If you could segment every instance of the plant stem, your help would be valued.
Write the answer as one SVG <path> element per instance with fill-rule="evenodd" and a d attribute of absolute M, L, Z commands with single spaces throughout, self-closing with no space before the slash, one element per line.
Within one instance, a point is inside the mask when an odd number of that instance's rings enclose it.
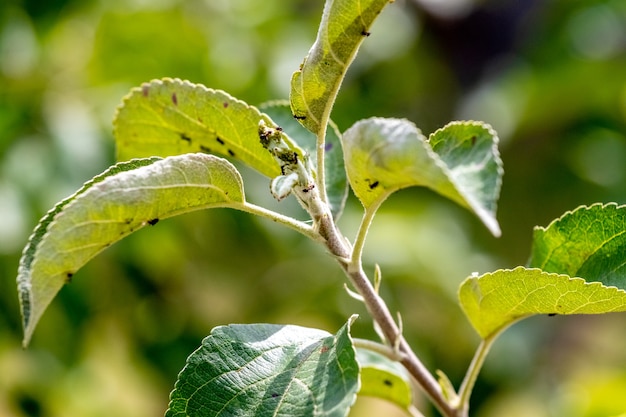
<path fill-rule="evenodd" d="M 249 213 L 258 215 L 273 221 L 274 222 L 284 225 L 310 238 L 315 241 L 323 241 L 311 225 L 265 208 L 251 203 L 246 202 L 242 205 L 237 205 L 232 207 L 234 208 Z"/>
<path fill-rule="evenodd" d="M 323 202 L 327 202 L 327 198 L 325 182 L 325 140 L 328 122 L 328 116 L 323 122 L 317 135 L 316 152 L 317 171 L 316 186 L 318 189 L 320 198 Z"/>
<path fill-rule="evenodd" d="M 484 361 L 497 335 L 497 334 L 482 340 L 476 351 L 474 356 L 468 368 L 467 372 L 459 390 L 459 409 L 462 413 L 461 416 L 466 416 L 469 409 L 469 399 L 479 373 L 484 363 Z"/>

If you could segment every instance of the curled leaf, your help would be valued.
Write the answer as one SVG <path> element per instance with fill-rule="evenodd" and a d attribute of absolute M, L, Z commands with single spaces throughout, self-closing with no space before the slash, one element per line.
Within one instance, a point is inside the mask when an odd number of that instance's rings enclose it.
<path fill-rule="evenodd" d="M 232 164 L 221 158 L 200 153 L 165 158 L 151 158 L 119 163 L 85 184 L 79 191 L 61 202 L 43 217 L 30 238 L 19 264 L 17 281 L 24 328 L 24 345 L 28 342 L 40 317 L 56 294 L 84 264 L 110 245 L 146 225 L 155 225 L 159 220 L 194 210 L 215 207 L 240 207 L 245 203 L 241 178 Z"/>

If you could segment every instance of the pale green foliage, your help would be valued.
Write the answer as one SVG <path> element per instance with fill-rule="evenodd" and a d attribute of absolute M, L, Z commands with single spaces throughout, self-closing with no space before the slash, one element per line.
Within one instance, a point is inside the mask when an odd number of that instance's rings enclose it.
<path fill-rule="evenodd" d="M 344 417 L 357 396 L 359 370 L 348 331 L 353 318 L 334 335 L 319 330 L 300 327 L 263 324 L 221 326 L 213 329 L 210 335 L 204 339 L 200 348 L 189 357 L 172 394 L 166 417 L 227 415 L 248 416 L 270 415 L 287 417 L 296 416 L 317 416 Z"/>
<path fill-rule="evenodd" d="M 234 98 L 222 91 L 210 89 L 203 86 L 175 79 L 164 79 L 152 81 L 132 90 L 124 99 L 115 117 L 114 127 L 117 149 L 117 159 L 121 161 L 133 158 L 140 158 L 152 156 L 167 156 L 198 152 L 212 153 L 240 160 L 268 177 L 274 177 L 280 173 L 279 167 L 268 152 L 260 145 L 257 132 L 259 120 L 263 120 L 269 125 L 274 125 L 273 121 L 254 107 Z M 285 137 L 291 146 L 295 148 L 295 144 Z"/>
<path fill-rule="evenodd" d="M 300 70 L 295 72 L 292 77 L 290 98 L 293 114 L 306 128 L 317 134 L 321 129 L 325 129 L 324 124 L 329 116 L 339 88 L 347 70 L 363 41 L 369 34 L 369 29 L 376 18 L 390 0 L 328 0 L 325 4 L 322 18 L 316 40 L 301 66 Z"/>
<path fill-rule="evenodd" d="M 28 343 L 37 322 L 55 295 L 87 261 L 116 241 L 149 224 L 154 224 L 161 219 L 200 209 L 215 207 L 241 207 L 244 202 L 243 186 L 240 175 L 228 161 L 211 155 L 196 154 L 163 159 L 154 158 L 118 164 L 86 184 L 81 190 L 59 204 L 44 217 L 30 239 L 19 266 L 18 283 L 25 332 L 24 344 Z"/>
<path fill-rule="evenodd" d="M 188 359 L 172 394 L 168 416 L 200 415 L 287 416 L 297 415 L 346 416 L 358 392 L 391 401 L 415 416 L 415 385 L 419 386 L 445 417 L 467 417 L 473 384 L 491 344 L 506 327 L 530 315 L 596 314 L 626 310 L 625 208 L 612 204 L 578 208 L 549 225 L 535 230 L 530 266 L 472 275 L 460 285 L 459 303 L 473 327 L 483 339 L 458 391 L 441 370 L 436 380 L 413 353 L 379 292 L 382 276 L 377 267 L 373 286 L 363 269 L 362 250 L 377 209 L 393 193 L 406 187 L 423 186 L 472 211 L 496 237 L 501 235 L 496 213 L 503 172 L 496 132 L 482 121 L 453 122 L 425 137 L 412 122 L 401 119 L 372 118 L 358 121 L 342 135 L 329 118 L 336 95 L 348 68 L 375 19 L 389 0 L 327 0 L 316 40 L 299 70 L 292 76 L 290 104 L 270 103 L 261 107 L 267 114 L 221 91 L 174 79 L 154 80 L 132 90 L 119 108 L 114 122 L 118 159 L 144 158 L 119 163 L 87 183 L 43 217 L 26 246 L 18 270 L 18 285 L 26 344 L 46 307 L 75 272 L 103 249 L 144 226 L 155 224 L 161 219 L 204 208 L 229 207 L 262 216 L 287 226 L 326 246 L 357 290 L 348 293 L 365 303 L 386 343 L 369 342 L 375 349 L 359 352 L 358 359 L 348 330 L 353 318 L 334 335 L 320 330 L 263 324 L 216 327 Z M 270 178 L 270 190 L 278 200 L 291 196 L 309 213 L 311 222 L 301 221 L 246 202 L 241 175 L 228 160 L 208 153 L 234 159 Z M 355 241 L 346 240 L 335 222 L 343 210 L 349 186 L 365 208 Z"/>
<path fill-rule="evenodd" d="M 537 314 L 596 314 L 626 311 L 626 291 L 611 287 L 607 287 L 598 282 L 587 282 L 580 278 L 572 278 L 568 276 L 545 272 L 539 269 L 528 269 L 520 267 L 512 270 L 501 270 L 480 276 L 470 277 L 462 283 L 459 293 L 460 304 L 474 328 L 483 339 L 493 338 L 497 333 L 518 320 Z"/>
<path fill-rule="evenodd" d="M 390 359 L 383 355 L 368 349 L 357 348 L 357 359 L 359 363 L 361 384 L 359 395 L 366 395 L 380 398 L 391 402 L 404 409 L 410 409 L 413 403 L 413 395 L 410 376 L 404 368 L 397 362 Z"/>
<path fill-rule="evenodd" d="M 488 125 L 476 122 L 455 122 L 437 131 L 427 140 L 415 125 L 407 120 L 374 118 L 358 122 L 344 133 L 343 142 L 348 176 L 353 190 L 366 208 L 378 206 L 392 193 L 400 189 L 413 186 L 427 187 L 473 211 L 496 236 L 500 231 L 495 215 L 496 203 L 499 195 L 502 172 L 502 166 L 497 149 L 497 135 Z"/>

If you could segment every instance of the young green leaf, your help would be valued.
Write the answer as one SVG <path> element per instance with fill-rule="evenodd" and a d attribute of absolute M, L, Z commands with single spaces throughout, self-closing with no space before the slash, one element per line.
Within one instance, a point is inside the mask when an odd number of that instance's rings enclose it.
<path fill-rule="evenodd" d="M 545 228 L 535 227 L 531 255 L 529 266 L 540 268 L 548 272 L 563 273 L 573 276 L 578 276 L 590 281 L 598 281 L 607 286 L 615 286 L 626 290 L 626 206 L 618 206 L 614 204 L 595 204 L 588 207 L 580 207 L 572 212 L 568 212 Z"/>
<path fill-rule="evenodd" d="M 119 163 L 85 184 L 79 191 L 61 202 L 43 217 L 26 246 L 18 268 L 18 286 L 24 329 L 24 344 L 27 344 L 41 315 L 58 292 L 84 264 L 108 246 L 144 226 L 155 224 L 161 219 L 198 209 L 217 207 L 241 208 L 244 203 L 242 180 L 234 166 L 223 158 L 198 153 L 165 158 L 152 158 Z"/>
<path fill-rule="evenodd" d="M 335 336 L 320 330 L 290 325 L 257 324 L 220 326 L 212 330 L 211 334 L 203 340 L 201 347 L 190 355 L 172 393 L 166 417 L 189 416 L 256 416 L 316 416 L 341 417 L 346 416 L 355 399 L 359 383 L 359 370 L 349 333 L 350 320 Z"/>
<path fill-rule="evenodd" d="M 539 269 L 530 269 L 519 267 L 512 270 L 501 270 L 479 276 L 468 277 L 461 285 L 459 295 L 461 307 L 478 334 L 484 339 L 492 338 L 499 332 L 518 320 L 537 314 L 597 314 L 626 311 L 626 291 L 613 287 L 607 287 L 598 282 L 587 282 L 581 278 L 572 278 L 568 276 L 545 272 Z"/>
<path fill-rule="evenodd" d="M 254 108 L 222 91 L 210 89 L 187 81 L 166 78 L 162 80 L 155 80 L 133 89 L 120 106 L 114 120 L 114 132 L 116 139 L 118 160 L 123 160 L 153 156 L 167 156 L 199 152 L 215 154 L 237 159 L 271 178 L 280 175 L 280 168 L 274 159 L 261 144 L 258 135 L 258 125 L 260 120 L 264 120 L 270 127 L 274 125 L 271 119 Z"/>
<path fill-rule="evenodd" d="M 400 189 L 412 186 L 424 186 L 473 211 L 494 235 L 499 236 L 500 230 L 495 214 L 501 183 L 502 169 L 498 151 L 496 134 L 488 125 L 478 122 L 453 122 L 432 134 L 428 141 L 414 124 L 406 120 L 396 119 L 370 118 L 356 123 L 343 134 L 344 155 L 349 180 L 354 192 L 366 208 L 378 205 L 392 193 Z"/>
<path fill-rule="evenodd" d="M 339 217 L 344 208 L 348 193 L 348 185 L 341 146 L 340 134 L 335 124 L 331 121 L 327 132 L 324 157 L 326 173 L 325 179 L 327 195 L 333 216 L 336 221 Z M 262 105 L 258 108 L 271 117 L 283 130 L 291 138 L 309 155 L 316 155 L 316 136 L 299 124 L 293 117 L 287 101 L 273 101 Z M 316 158 L 309 157 L 311 162 L 315 165 Z"/>
<path fill-rule="evenodd" d="M 324 9 L 316 40 L 298 71 L 292 75 L 290 99 L 293 116 L 304 126 L 316 135 L 322 128 L 321 124 L 329 117 L 338 91 L 347 70 L 354 58 L 363 40 L 370 34 L 369 30 L 375 19 L 390 0 L 327 0 Z"/>
<path fill-rule="evenodd" d="M 411 408 L 413 398 L 411 380 L 405 368 L 397 362 L 393 361 L 382 355 L 371 350 L 358 348 L 357 351 L 357 358 L 361 371 L 361 387 L 359 391 L 359 395 L 365 395 L 383 399 L 391 402 L 404 409 Z"/>

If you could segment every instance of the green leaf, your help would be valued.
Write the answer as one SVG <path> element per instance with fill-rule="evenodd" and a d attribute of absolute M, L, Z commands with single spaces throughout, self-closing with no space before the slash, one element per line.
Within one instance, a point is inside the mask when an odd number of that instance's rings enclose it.
<path fill-rule="evenodd" d="M 499 332 L 518 320 L 537 314 L 556 314 L 560 315 L 579 314 L 597 314 L 626 311 L 626 291 L 612 287 L 605 286 L 598 282 L 587 282 L 581 278 L 572 278 L 568 276 L 545 272 L 539 269 L 530 269 L 519 267 L 512 270 L 501 270 L 479 276 L 468 277 L 461 285 L 459 295 L 461 307 L 478 334 L 484 339 L 492 338 Z"/>
<path fill-rule="evenodd" d="M 334 219 L 338 220 L 344 208 L 347 197 L 349 191 L 340 139 L 341 135 L 335 124 L 331 121 L 327 132 L 325 148 L 325 165 L 326 173 L 325 177 L 327 196 Z M 316 155 L 316 136 L 306 129 L 293 118 L 288 101 L 271 101 L 258 107 L 271 117 L 297 145 L 306 151 L 307 155 Z M 313 156 L 308 158 L 315 166 L 316 160 Z"/>
<path fill-rule="evenodd" d="M 416 126 L 407 120 L 378 118 L 370 118 L 356 123 L 343 134 L 344 155 L 349 180 L 354 192 L 366 208 L 376 207 L 392 193 L 400 189 L 413 186 L 427 187 L 474 212 L 495 236 L 500 236 L 500 228 L 495 217 L 501 182 L 502 172 L 501 162 L 497 148 L 498 138 L 490 126 L 479 122 L 453 122 L 432 134 L 428 141 Z"/>
<path fill-rule="evenodd" d="M 286 416 L 346 416 L 355 399 L 359 383 L 359 370 L 349 333 L 351 319 L 335 336 L 320 330 L 290 325 L 257 324 L 220 326 L 212 330 L 211 334 L 203 340 L 202 346 L 189 357 L 172 393 L 166 417 L 187 416 Z"/>
<path fill-rule="evenodd" d="M 357 351 L 357 358 L 361 371 L 361 387 L 359 391 L 359 395 L 371 396 L 389 401 L 404 409 L 411 408 L 413 399 L 411 381 L 407 371 L 400 363 L 393 361 L 382 355 L 371 350 L 358 348 Z"/>
<path fill-rule="evenodd" d="M 114 132 L 116 139 L 118 160 L 123 160 L 153 156 L 167 156 L 199 152 L 221 155 L 241 161 L 270 178 L 280 175 L 280 167 L 269 152 L 261 145 L 258 135 L 258 125 L 260 120 L 264 120 L 269 127 L 275 125 L 271 120 L 256 109 L 222 91 L 211 89 L 185 81 L 167 78 L 162 80 L 155 80 L 133 89 L 118 109 L 114 122 Z"/>
<path fill-rule="evenodd" d="M 372 24 L 389 0 L 327 0 L 324 9 L 316 40 L 302 64 L 300 69 L 292 75 L 290 99 L 293 114 L 307 129 L 317 134 L 322 128 L 321 123 L 327 119 L 333 106 L 339 88 L 347 70 L 354 58 L 362 42 L 369 34 L 369 30 Z"/>
<path fill-rule="evenodd" d="M 626 206 L 618 206 L 614 204 L 595 204 L 588 207 L 580 207 L 572 212 L 568 212 L 545 228 L 535 227 L 531 255 L 529 266 L 540 268 L 548 272 L 563 273 L 572 276 L 578 276 L 590 281 L 599 281 L 606 285 L 626 289 Z"/>
<path fill-rule="evenodd" d="M 146 225 L 155 225 L 159 220 L 194 210 L 216 207 L 241 207 L 244 203 L 243 187 L 240 175 L 230 162 L 218 157 L 201 154 L 190 154 L 163 159 L 152 158 L 119 163 L 87 183 L 76 193 L 61 202 L 44 216 L 31 236 L 20 261 L 17 280 L 24 328 L 24 344 L 27 344 L 39 319 L 51 301 L 65 283 L 69 282 L 73 274 L 94 256 L 115 242 Z"/>

